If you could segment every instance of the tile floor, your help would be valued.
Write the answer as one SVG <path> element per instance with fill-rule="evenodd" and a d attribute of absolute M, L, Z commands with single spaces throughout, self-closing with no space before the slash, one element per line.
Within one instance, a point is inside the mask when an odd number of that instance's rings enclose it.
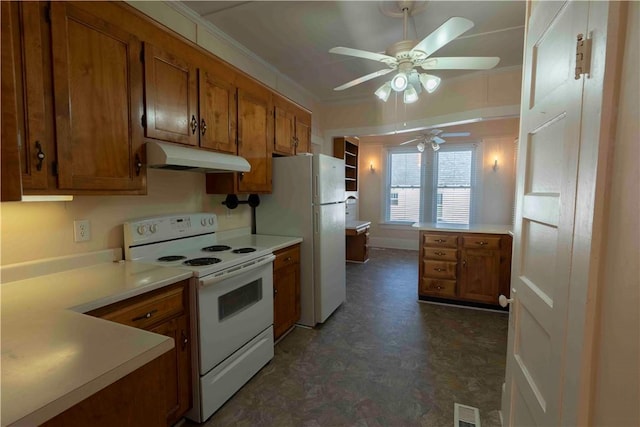
<path fill-rule="evenodd" d="M 297 328 L 276 345 L 274 359 L 207 421 L 206 426 L 303 426 L 308 427 L 351 426 L 452 426 L 454 401 L 480 408 L 482 427 L 500 426 L 498 414 L 504 371 L 508 321 L 507 314 L 417 303 L 417 281 L 418 253 L 414 251 L 371 249 L 371 260 L 365 264 L 347 264 L 347 300 L 326 323 L 314 329 Z"/>

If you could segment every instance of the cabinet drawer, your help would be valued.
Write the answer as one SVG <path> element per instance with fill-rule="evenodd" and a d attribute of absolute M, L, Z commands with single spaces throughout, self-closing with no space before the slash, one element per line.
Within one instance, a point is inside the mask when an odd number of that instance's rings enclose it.
<path fill-rule="evenodd" d="M 292 247 L 283 249 L 275 253 L 276 257 L 274 261 L 274 271 L 287 266 L 293 264 L 299 263 L 300 257 L 300 250 L 298 245 Z"/>
<path fill-rule="evenodd" d="M 184 289 L 182 285 L 178 287 L 174 287 L 138 297 L 96 310 L 88 314 L 118 323 L 143 329 L 176 315 L 183 313 L 185 309 L 184 296 Z"/>
<path fill-rule="evenodd" d="M 450 261 L 457 261 L 457 249 L 448 249 L 442 248 L 424 247 L 423 250 L 423 255 L 425 259 L 439 260 Z"/>
<path fill-rule="evenodd" d="M 423 236 L 423 246 L 440 247 L 457 248 L 457 236 L 438 234 L 425 233 Z"/>
<path fill-rule="evenodd" d="M 424 293 L 435 294 L 444 296 L 456 297 L 456 281 L 452 280 L 430 279 L 423 279 L 420 289 L 420 293 Z"/>
<path fill-rule="evenodd" d="M 491 237 L 479 235 L 476 236 L 472 235 L 463 235 L 463 248 L 475 248 L 496 249 L 500 249 L 500 237 Z"/>
<path fill-rule="evenodd" d="M 428 278 L 453 279 L 456 279 L 456 262 L 437 261 L 431 260 L 424 260 L 423 263 L 423 277 Z"/>

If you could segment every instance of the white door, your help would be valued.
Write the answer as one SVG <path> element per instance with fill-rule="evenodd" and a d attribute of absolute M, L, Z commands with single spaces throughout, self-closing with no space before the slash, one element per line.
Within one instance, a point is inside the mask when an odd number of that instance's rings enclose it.
<path fill-rule="evenodd" d="M 517 202 L 512 273 L 511 307 L 505 385 L 502 404 L 503 425 L 512 426 L 543 426 L 578 425 L 584 423 L 589 391 L 588 364 L 592 339 L 590 327 L 593 316 L 593 303 L 588 297 L 594 290 L 592 274 L 599 249 L 591 245 L 591 234 L 597 227 L 598 213 L 596 191 L 602 177 L 595 175 L 605 167 L 598 162 L 606 159 L 606 145 L 600 146 L 600 129 L 608 118 L 601 111 L 606 51 L 610 46 L 607 41 L 607 2 L 540 2 L 528 3 L 521 114 L 520 141 L 516 197 Z M 592 75 L 575 79 L 576 41 L 578 33 L 594 39 Z M 594 96 L 594 87 L 600 87 L 600 95 Z"/>

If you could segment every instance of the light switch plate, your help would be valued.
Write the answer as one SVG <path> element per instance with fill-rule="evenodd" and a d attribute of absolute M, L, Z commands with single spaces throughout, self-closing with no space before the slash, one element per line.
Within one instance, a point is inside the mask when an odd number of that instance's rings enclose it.
<path fill-rule="evenodd" d="M 74 242 L 81 242 L 88 241 L 91 239 L 91 235 L 90 220 L 74 220 Z"/>

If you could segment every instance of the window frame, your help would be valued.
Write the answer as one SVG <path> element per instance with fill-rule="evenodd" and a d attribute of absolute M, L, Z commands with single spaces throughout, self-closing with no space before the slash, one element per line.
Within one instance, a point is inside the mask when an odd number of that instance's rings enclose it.
<path fill-rule="evenodd" d="M 416 147 L 394 146 L 392 147 L 387 147 L 385 159 L 385 182 L 382 204 L 383 214 L 382 216 L 384 225 L 405 226 L 409 227 L 416 222 L 422 221 L 424 208 L 424 203 L 422 203 L 424 182 L 425 168 L 424 166 L 425 158 L 424 152 L 417 154 L 422 154 L 420 160 L 420 192 L 421 202 L 419 205 L 419 221 L 389 221 L 391 209 L 391 158 L 393 154 L 400 154 L 404 153 L 415 154 L 417 151 Z"/>

